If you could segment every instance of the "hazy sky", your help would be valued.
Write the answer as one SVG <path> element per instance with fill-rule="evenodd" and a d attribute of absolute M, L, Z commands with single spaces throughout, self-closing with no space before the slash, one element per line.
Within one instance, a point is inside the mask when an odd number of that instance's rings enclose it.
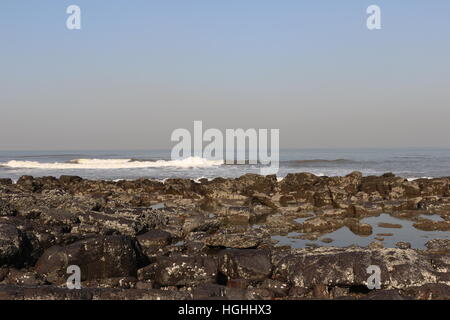
<path fill-rule="evenodd" d="M 52 0 L 0 0 L 0 150 L 59 149 L 148 149 L 172 147 L 171 132 L 177 128 L 192 128 L 194 120 L 203 120 L 205 128 L 279 128 L 282 148 L 327 147 L 365 147 L 450 146 L 450 1 L 446 0 L 344 0 L 281 0 L 230 0 L 222 1 L 200 0 Z M 380 5 L 382 12 L 382 30 L 370 31 L 366 28 L 366 8 L 372 4 Z M 82 30 L 69 31 L 66 27 L 66 7 L 72 4 L 81 6 Z"/>

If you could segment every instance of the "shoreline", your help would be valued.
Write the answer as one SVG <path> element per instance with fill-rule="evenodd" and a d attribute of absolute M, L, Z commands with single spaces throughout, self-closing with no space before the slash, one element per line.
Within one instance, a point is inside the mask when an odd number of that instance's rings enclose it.
<path fill-rule="evenodd" d="M 450 238 L 450 177 L 409 180 L 389 173 L 379 176 L 363 176 L 357 171 L 345 176 L 329 177 L 303 173 L 289 174 L 279 182 L 276 176 L 245 175 L 238 178 L 222 178 L 193 180 L 177 178 L 160 181 L 144 179 L 112 181 L 84 179 L 74 176 L 35 178 L 23 175 L 15 184 L 9 179 L 0 179 L 0 296 L 5 299 L 37 299 L 41 297 L 97 299 L 270 299 L 397 298 L 401 299 L 450 298 Z M 400 241 L 390 248 L 385 248 L 384 241 L 403 228 L 386 220 L 388 216 L 412 224 L 417 231 L 440 234 L 444 237 L 427 239 L 423 249 L 411 248 L 411 243 Z M 363 239 L 379 238 L 365 246 L 341 246 L 329 235 L 344 229 Z M 65 285 L 69 275 L 65 271 L 70 264 L 81 268 L 81 290 L 68 290 Z M 367 268 L 371 265 L 379 265 L 381 272 L 381 290 L 367 290 Z M 274 236 L 288 237 L 289 241 L 305 241 L 313 243 L 299 249 L 277 243 Z M 376 226 L 364 222 L 377 217 L 382 218 Z M 381 225 L 387 232 L 374 234 Z"/>

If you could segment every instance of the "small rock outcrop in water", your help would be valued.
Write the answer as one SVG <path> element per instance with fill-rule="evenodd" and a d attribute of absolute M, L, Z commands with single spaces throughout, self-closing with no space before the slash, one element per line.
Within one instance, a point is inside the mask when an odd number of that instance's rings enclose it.
<path fill-rule="evenodd" d="M 450 178 L 408 180 L 391 174 L 364 177 L 357 171 L 343 177 L 319 177 L 309 173 L 288 174 L 281 182 L 274 176 L 245 175 L 236 179 L 217 178 L 210 181 L 203 179 L 198 183 L 187 179 L 168 179 L 164 183 L 145 179 L 130 181 L 93 181 L 70 176 L 34 178 L 26 175 L 14 183 L 9 179 L 0 179 L 0 299 L 254 299 L 354 298 L 359 299 L 450 299 L 450 245 L 448 239 L 430 239 L 423 250 L 415 249 L 408 242 L 398 242 L 395 248 L 384 248 L 382 242 L 371 243 L 367 248 L 352 246 L 346 248 L 311 246 L 301 249 L 277 245 L 272 236 L 294 232 L 303 233 L 302 239 L 320 239 L 322 244 L 335 242 L 324 235 L 342 228 L 347 228 L 356 235 L 364 237 L 373 234 L 372 226 L 360 220 L 386 213 L 413 221 L 415 227 L 419 230 L 448 232 L 450 223 Z M 81 289 L 70 290 L 66 287 L 67 267 L 76 264 L 81 270 Z M 372 291 L 367 288 L 368 266 L 379 266 L 381 289 Z M 423 218 L 424 214 L 441 216 L 438 221 Z"/>

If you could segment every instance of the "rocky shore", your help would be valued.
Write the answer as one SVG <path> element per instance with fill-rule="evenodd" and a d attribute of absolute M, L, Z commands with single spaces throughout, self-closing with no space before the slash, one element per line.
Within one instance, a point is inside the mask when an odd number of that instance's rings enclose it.
<path fill-rule="evenodd" d="M 279 182 L 275 176 L 246 175 L 236 179 L 217 178 L 213 180 L 168 179 L 164 182 L 142 179 L 131 181 L 92 181 L 73 176 L 34 178 L 26 175 L 14 183 L 8 179 L 0 179 L 0 299 L 318 299 L 450 299 L 450 239 L 429 239 L 425 249 L 415 249 L 408 243 L 398 243 L 395 248 L 384 248 L 381 240 L 364 247 L 351 246 L 346 248 L 313 246 L 298 249 L 277 244 L 272 236 L 298 232 L 306 239 L 323 239 L 323 243 L 332 242 L 326 235 L 346 226 L 356 235 L 372 235 L 372 226 L 361 222 L 364 218 L 378 216 L 383 213 L 413 221 L 417 230 L 450 231 L 450 178 L 408 180 L 389 174 L 363 177 L 361 173 L 355 172 L 343 177 L 320 177 L 307 173 L 290 174 Z M 367 289 L 367 268 L 372 264 L 381 268 L 381 290 Z M 69 276 L 66 272 L 68 265 L 78 265 L 81 270 L 81 289 L 67 289 L 66 282 Z M 425 215 L 439 215 L 439 220 L 427 219 Z"/>

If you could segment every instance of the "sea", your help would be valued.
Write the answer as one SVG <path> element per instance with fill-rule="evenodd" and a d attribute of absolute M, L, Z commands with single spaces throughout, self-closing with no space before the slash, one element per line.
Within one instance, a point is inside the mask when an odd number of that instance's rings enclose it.
<path fill-rule="evenodd" d="M 0 151 L 0 178 L 10 178 L 15 181 L 25 174 L 37 177 L 48 176 L 74 175 L 89 179 L 115 180 L 145 178 L 160 180 L 171 178 L 188 178 L 196 180 L 203 178 L 212 179 L 218 177 L 238 177 L 247 173 L 261 173 L 261 164 L 225 164 L 223 161 L 191 157 L 180 160 L 171 160 L 171 150 L 107 151 L 82 151 Z M 379 175 L 388 172 L 410 179 L 450 176 L 450 149 L 425 148 L 381 149 L 366 148 L 368 149 L 284 149 L 279 151 L 279 158 L 277 175 L 280 180 L 289 173 L 308 172 L 320 176 L 341 176 L 346 175 L 353 171 L 359 171 L 366 175 Z"/>

